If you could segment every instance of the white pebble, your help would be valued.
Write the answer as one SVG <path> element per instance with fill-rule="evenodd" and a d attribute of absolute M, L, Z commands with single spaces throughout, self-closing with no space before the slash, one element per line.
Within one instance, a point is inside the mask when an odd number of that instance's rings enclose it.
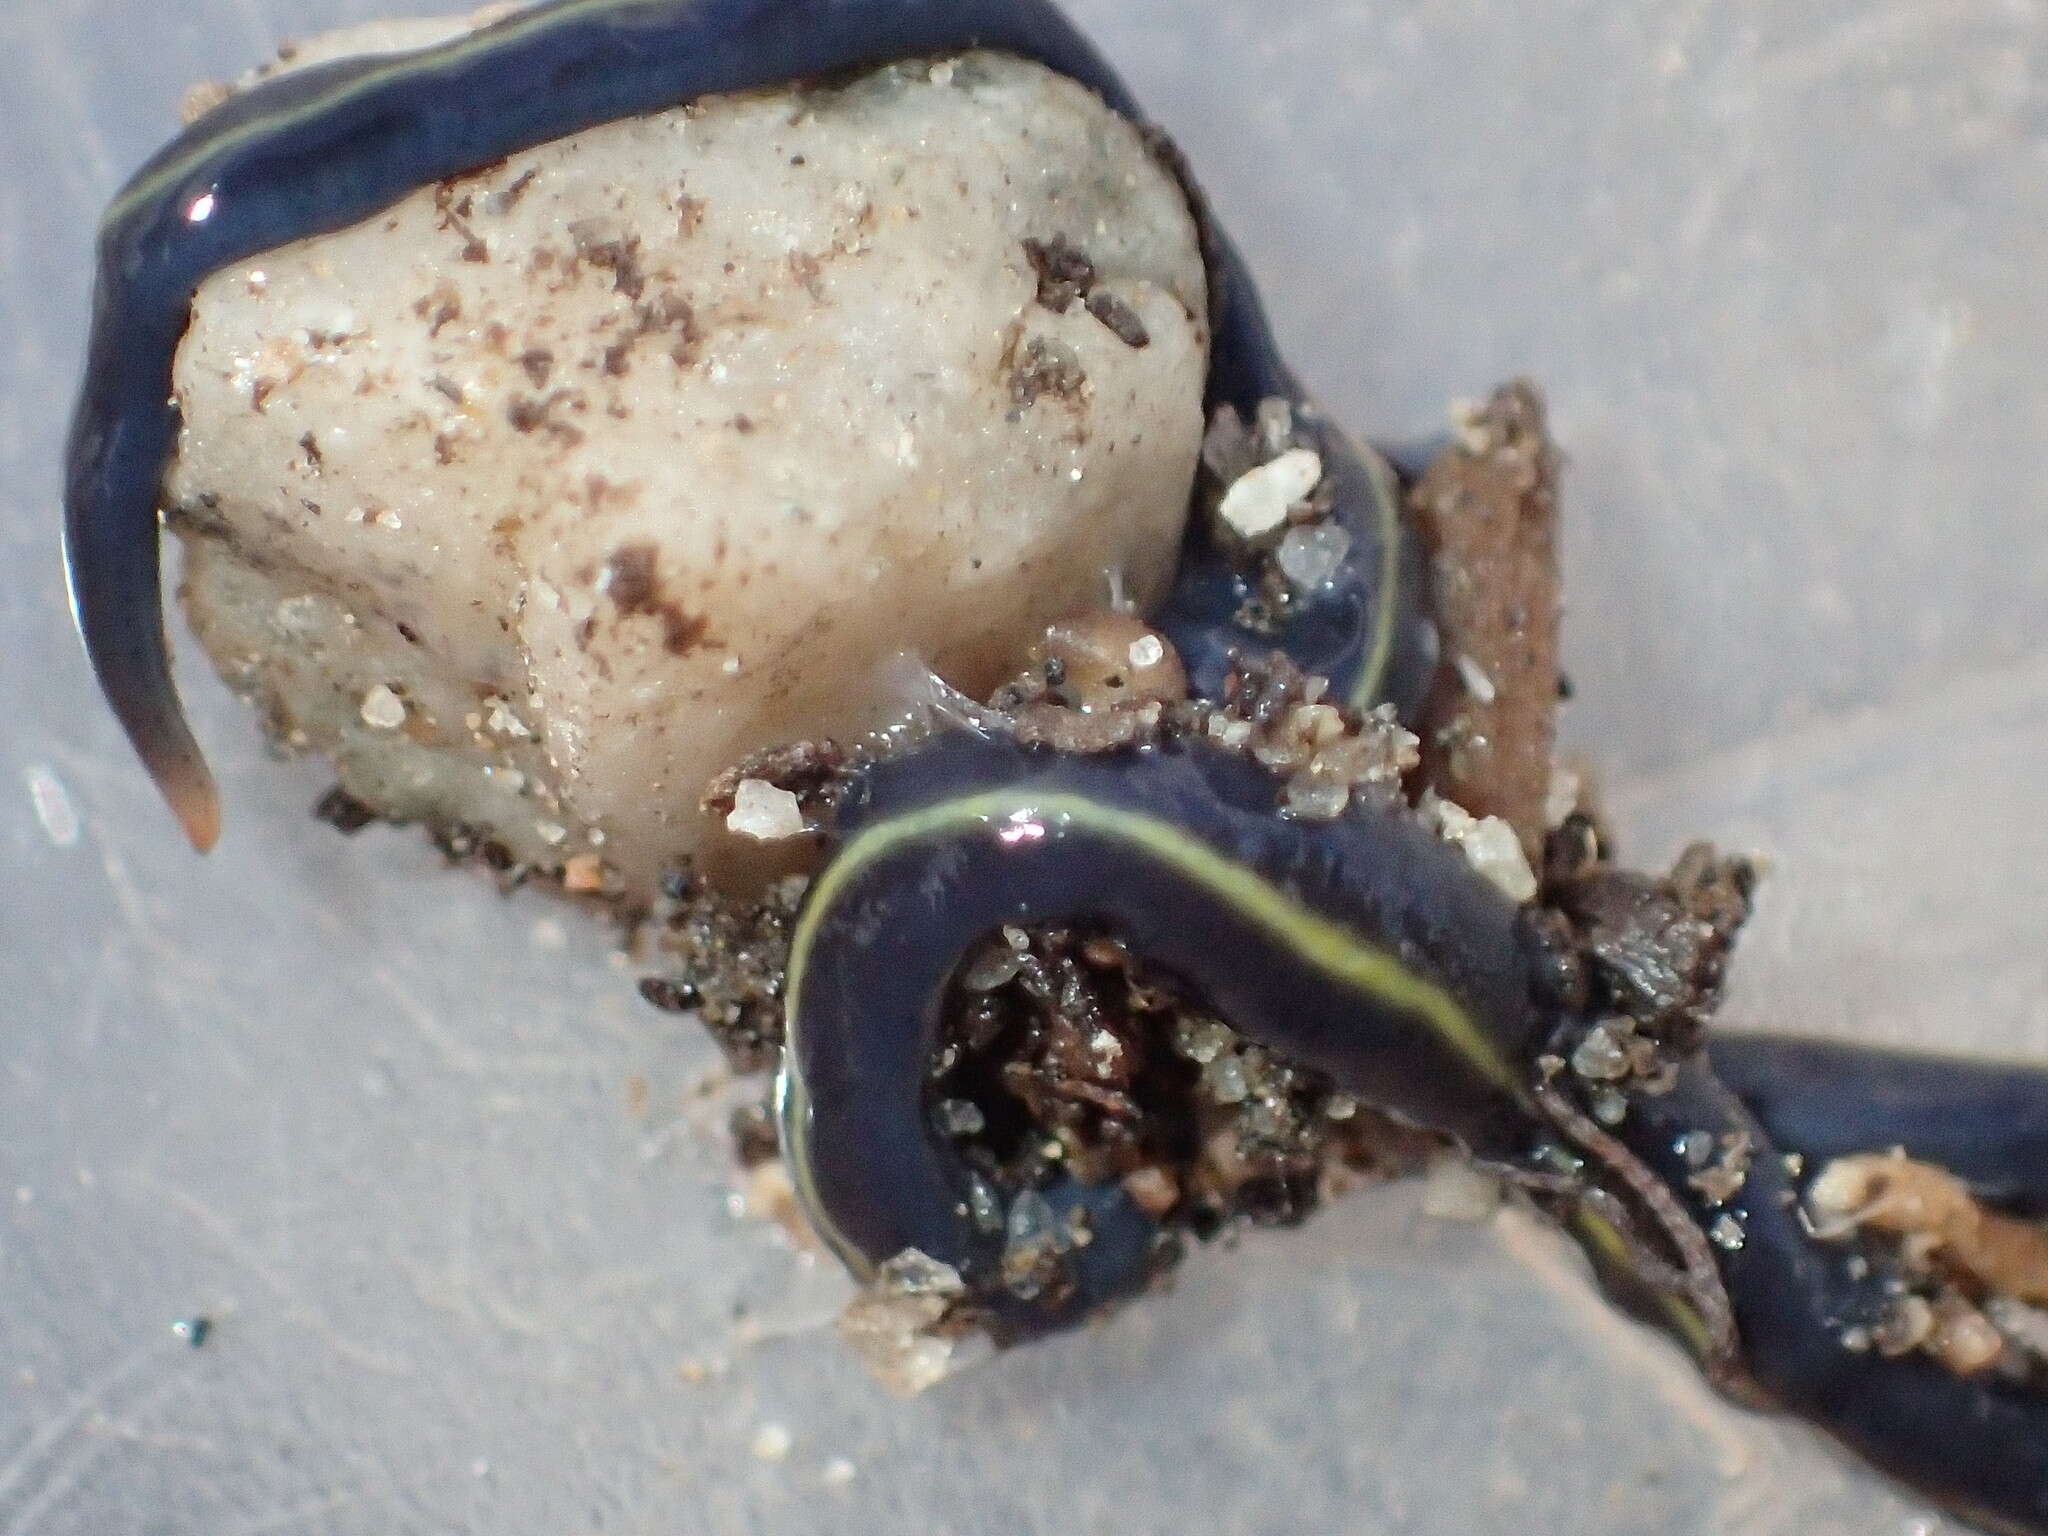
<path fill-rule="evenodd" d="M 1430 1217 L 1446 1221 L 1479 1222 L 1489 1219 L 1500 1205 L 1501 1194 L 1498 1181 L 1479 1171 L 1463 1154 L 1445 1153 L 1435 1158 L 1428 1167 L 1422 1187 L 1422 1210 Z"/>
<path fill-rule="evenodd" d="M 1234 1054 L 1220 1057 L 1209 1064 L 1203 1074 L 1203 1084 L 1213 1101 L 1224 1104 L 1240 1103 L 1248 1097 L 1249 1091 L 1242 1059 Z"/>
<path fill-rule="evenodd" d="M 531 734 L 530 730 L 502 699 L 489 700 L 490 708 L 486 723 L 493 733 L 516 738 L 528 738 Z"/>
<path fill-rule="evenodd" d="M 763 842 L 771 842 L 799 835 L 805 826 L 797 796 L 760 779 L 744 779 L 736 787 L 733 808 L 726 818 L 728 831 Z"/>
<path fill-rule="evenodd" d="M 1534 899 L 1539 886 L 1515 830 L 1499 817 L 1476 818 L 1455 803 L 1429 793 L 1418 810 L 1442 839 L 1459 847 L 1472 867 L 1518 904 Z"/>
<path fill-rule="evenodd" d="M 1291 529 L 1283 538 L 1275 557 L 1281 572 L 1295 589 L 1304 593 L 1319 591 L 1334 582 L 1351 547 L 1352 539 L 1347 530 L 1334 522 Z"/>
<path fill-rule="evenodd" d="M 1322 479 L 1322 460 L 1314 450 L 1293 449 L 1241 476 L 1227 491 L 1220 506 L 1220 515 L 1236 532 L 1249 539 L 1271 532 L 1285 521 L 1289 508 L 1305 499 Z"/>
<path fill-rule="evenodd" d="M 768 1423 L 761 1426 L 753 1437 L 750 1447 L 751 1453 L 756 1459 L 768 1464 L 776 1464 L 786 1460 L 793 1446 L 793 1436 L 786 1426 L 778 1423 Z"/>
<path fill-rule="evenodd" d="M 1147 634 L 1130 643 L 1128 657 L 1133 667 L 1142 669 L 1157 665 L 1164 659 L 1165 649 L 1163 639 L 1155 634 Z"/>
<path fill-rule="evenodd" d="M 403 725 L 406 718 L 406 708 L 402 699 L 387 685 L 377 683 L 366 692 L 360 705 L 360 716 L 364 723 L 376 729 L 393 730 Z"/>
<path fill-rule="evenodd" d="M 851 1485 L 857 1474 L 857 1469 L 852 1461 L 844 1457 L 834 1457 L 825 1464 L 821 1473 L 821 1478 L 826 1487 L 841 1488 Z"/>
<path fill-rule="evenodd" d="M 1456 658 L 1455 665 L 1461 680 L 1468 693 L 1481 705 L 1491 705 L 1497 697 L 1497 686 L 1476 660 L 1461 652 Z"/>
<path fill-rule="evenodd" d="M 1517 903 L 1531 901 L 1537 893 L 1537 881 L 1518 837 L 1512 827 L 1499 817 L 1487 817 L 1477 821 L 1472 829 L 1461 841 L 1461 847 L 1471 865 Z"/>

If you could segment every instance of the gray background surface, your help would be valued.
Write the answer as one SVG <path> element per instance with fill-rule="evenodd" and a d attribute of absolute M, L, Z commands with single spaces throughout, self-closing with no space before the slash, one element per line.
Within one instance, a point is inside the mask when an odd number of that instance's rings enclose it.
<path fill-rule="evenodd" d="M 267 761 L 247 721 L 187 650 L 183 677 L 224 786 L 229 832 L 209 862 L 188 855 L 101 711 L 68 628 L 56 556 L 58 442 L 81 346 L 91 220 L 117 180 L 169 131 L 183 86 L 247 66 L 284 38 L 371 14 L 373 0 L 0 0 L 0 860 L 0 1534 L 1133 1530 L 1921 1533 L 1944 1527 L 1800 1431 L 1723 1408 L 1664 1341 L 1614 1320 L 1556 1239 L 1514 1214 L 1479 1227 L 1425 1218 L 1413 1187 L 1363 1193 L 1295 1232 L 1195 1257 L 1173 1290 L 1089 1332 L 997 1361 L 908 1406 L 882 1398 L 825 1329 L 839 1282 L 732 1212 L 705 1042 L 640 1006 L 604 931 L 535 897 L 503 901 L 401 833 L 342 840 L 306 817 L 320 771 Z M 1776 861 L 1735 989 L 1739 1019 L 2037 1055 L 2048 1049 L 2048 617 L 2048 285 L 2048 8 L 2036 0 L 1556 0 L 1543 4 L 1075 0 L 1074 9 L 1182 143 L 1253 260 L 1297 360 L 1339 416 L 1383 439 L 1432 431 L 1447 401 L 1524 370 L 1546 383 L 1570 458 L 1571 737 L 1599 766 L 1631 850 L 1658 859 L 1698 831 Z M 200 1311 L 219 1321 L 203 1351 L 178 1343 L 170 1321 Z M 788 1431 L 786 1458 L 757 1455 L 764 1426 Z"/>

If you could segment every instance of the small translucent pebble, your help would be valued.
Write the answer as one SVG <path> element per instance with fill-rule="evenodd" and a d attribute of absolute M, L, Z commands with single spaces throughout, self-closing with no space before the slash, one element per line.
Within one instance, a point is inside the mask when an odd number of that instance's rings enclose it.
<path fill-rule="evenodd" d="M 359 712 L 364 723 L 376 729 L 395 730 L 405 723 L 407 711 L 403 700 L 388 686 L 380 683 L 371 687 L 363 696 Z"/>
<path fill-rule="evenodd" d="M 1281 542 L 1276 554 L 1276 561 L 1282 573 L 1298 592 L 1311 593 L 1324 589 L 1335 581 L 1352 544 L 1351 534 L 1337 523 L 1323 523 L 1290 529 Z"/>
<path fill-rule="evenodd" d="M 798 835 L 805 829 L 800 804 L 794 794 L 759 779 L 743 779 L 735 788 L 733 808 L 725 820 L 730 832 L 762 842 L 777 841 Z"/>
<path fill-rule="evenodd" d="M 961 1099 L 944 1099 L 938 1104 L 934 1112 L 934 1121 L 939 1131 L 949 1137 L 971 1136 L 985 1128 L 985 1116 L 979 1107 L 969 1101 Z"/>
<path fill-rule="evenodd" d="M 1610 1082 L 1626 1077 L 1630 1069 L 1630 1058 L 1625 1048 L 1608 1027 L 1602 1023 L 1591 1029 L 1573 1052 L 1570 1064 L 1579 1076 L 1595 1081 Z"/>

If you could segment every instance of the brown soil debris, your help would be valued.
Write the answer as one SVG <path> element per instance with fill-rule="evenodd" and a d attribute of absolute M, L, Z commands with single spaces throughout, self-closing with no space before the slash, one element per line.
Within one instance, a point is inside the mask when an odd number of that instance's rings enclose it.
<path fill-rule="evenodd" d="M 1626 1016 L 1661 1043 L 1687 1047 L 1719 1006 L 1726 965 L 1737 933 L 1749 916 L 1757 875 L 1749 860 L 1722 856 L 1702 842 L 1686 849 L 1668 876 L 1655 877 L 1600 862 L 1556 879 L 1555 863 L 1547 902 L 1572 926 L 1594 1009 Z"/>
<path fill-rule="evenodd" d="M 1807 1198 L 1817 1228 L 1827 1235 L 1870 1229 L 1901 1237 L 1926 1261 L 1972 1280 L 1992 1292 L 2035 1304 L 2048 1303 L 2048 1230 L 1992 1211 L 1976 1200 L 1961 1180 L 1940 1167 L 1889 1152 L 1840 1157 L 1825 1166 L 1809 1188 Z"/>
<path fill-rule="evenodd" d="M 1533 864 L 1540 857 L 1554 746 L 1559 673 L 1558 452 L 1548 436 L 1544 403 L 1533 384 L 1521 379 L 1499 388 L 1484 406 L 1458 415 L 1454 439 L 1432 462 L 1408 496 L 1408 510 L 1432 557 L 1432 599 L 1444 654 L 1423 728 L 1424 774 L 1441 795 L 1479 817 L 1500 816 L 1516 829 Z"/>
<path fill-rule="evenodd" d="M 643 978 L 639 988 L 645 1000 L 666 1012 L 696 1012 L 724 1052 L 733 1072 L 740 1074 L 769 1070 L 778 1058 L 783 1036 L 782 998 L 791 932 L 807 881 L 801 876 L 774 881 L 751 903 L 724 896 L 687 870 L 666 877 L 662 897 L 643 932 L 652 950 L 666 964 L 664 973 Z"/>
<path fill-rule="evenodd" d="M 964 966 L 928 1093 L 935 1125 L 982 1176 L 1004 1191 L 1031 1188 L 1058 1164 L 1089 1183 L 1119 1178 L 1162 1223 L 1207 1239 L 1237 1223 L 1292 1224 L 1312 1213 L 1337 1179 L 1415 1172 L 1439 1142 L 1402 1128 L 1338 1091 L 1320 1074 L 1290 1065 L 1230 1029 L 1147 968 L 1114 937 L 1063 928 L 1031 932 L 1009 928 L 992 937 Z"/>

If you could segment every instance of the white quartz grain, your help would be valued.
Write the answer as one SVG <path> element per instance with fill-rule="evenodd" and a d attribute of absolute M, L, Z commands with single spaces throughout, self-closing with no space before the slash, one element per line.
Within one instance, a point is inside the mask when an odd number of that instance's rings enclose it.
<path fill-rule="evenodd" d="M 1223 520 L 1244 538 L 1257 538 L 1277 528 L 1285 521 L 1290 508 L 1304 501 L 1323 477 L 1320 455 L 1309 449 L 1290 449 L 1268 462 L 1250 469 L 1229 486 L 1218 509 Z"/>
<path fill-rule="evenodd" d="M 760 779 L 748 778 L 740 781 L 735 790 L 733 807 L 726 817 L 727 828 L 735 834 L 761 842 L 772 842 L 799 835 L 805 827 L 797 795 Z"/>
<path fill-rule="evenodd" d="M 1428 792 L 1417 810 L 1424 821 L 1445 841 L 1458 847 L 1474 870 L 1484 876 L 1513 901 L 1521 903 L 1534 899 L 1539 886 L 1515 829 L 1498 816 L 1476 818 L 1459 805 Z"/>

